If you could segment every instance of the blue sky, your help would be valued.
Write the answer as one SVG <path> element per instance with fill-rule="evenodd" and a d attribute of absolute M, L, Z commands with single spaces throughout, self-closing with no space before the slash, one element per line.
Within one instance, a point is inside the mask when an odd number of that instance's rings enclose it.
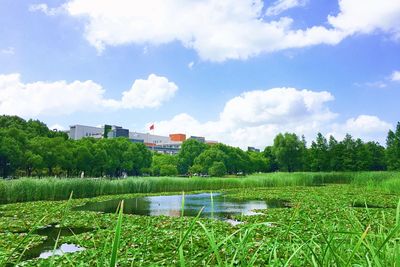
<path fill-rule="evenodd" d="M 288 131 L 303 134 L 310 140 L 319 131 L 326 135 L 332 134 L 340 139 L 347 132 L 367 140 L 377 140 L 383 143 L 388 129 L 393 127 L 400 119 L 400 5 L 398 1 L 358 0 L 325 1 L 308 0 L 244 1 L 224 0 L 185 1 L 175 0 L 130 1 L 126 0 L 110 1 L 71 0 L 55 1 L 29 1 L 1 0 L 0 5 L 0 79 L 0 113 L 42 120 L 50 126 L 58 125 L 66 128 L 73 124 L 116 124 L 138 131 L 146 131 L 150 123 L 155 123 L 156 133 L 163 134 L 177 132 L 198 135 L 243 147 L 250 145 L 261 147 L 270 144 L 277 132 Z"/>

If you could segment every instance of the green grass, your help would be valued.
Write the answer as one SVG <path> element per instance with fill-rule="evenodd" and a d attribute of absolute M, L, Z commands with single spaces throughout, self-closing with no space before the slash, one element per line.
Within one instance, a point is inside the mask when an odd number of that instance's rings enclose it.
<path fill-rule="evenodd" d="M 205 190 L 217 190 L 237 188 L 250 188 L 269 187 L 292 186 L 310 186 L 324 184 L 349 183 L 358 186 L 367 186 L 371 188 L 383 188 L 389 192 L 396 193 L 400 192 L 400 172 L 338 172 L 336 173 L 280 173 L 256 174 L 241 178 L 187 178 L 165 177 L 133 177 L 121 180 L 93 179 L 80 179 L 76 178 L 66 179 L 45 178 L 41 179 L 26 178 L 9 181 L 0 181 L 0 204 L 31 201 L 48 200 L 66 200 L 73 190 L 75 198 L 81 198 L 94 197 L 104 195 L 108 195 L 132 193 L 147 193 L 170 192 Z"/>

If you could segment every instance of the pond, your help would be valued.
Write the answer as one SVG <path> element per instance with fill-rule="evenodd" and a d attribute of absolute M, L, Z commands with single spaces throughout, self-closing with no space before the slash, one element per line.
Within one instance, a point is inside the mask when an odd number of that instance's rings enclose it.
<path fill-rule="evenodd" d="M 200 210 L 204 207 L 200 217 L 211 217 L 219 219 L 226 219 L 230 218 L 234 215 L 251 215 L 258 214 L 254 211 L 271 208 L 281 208 L 288 207 L 288 201 L 278 199 L 268 200 L 241 200 L 232 198 L 222 194 L 213 194 L 211 198 L 211 193 L 203 193 L 197 194 L 185 195 L 184 204 L 184 216 L 196 216 Z M 182 195 L 171 195 L 167 196 L 153 196 L 124 199 L 124 214 L 130 214 L 152 216 L 157 216 L 161 215 L 175 217 L 181 216 L 182 204 Z M 107 213 L 115 213 L 119 204 L 122 199 L 113 199 L 108 201 L 96 202 L 89 202 L 82 206 L 77 207 L 73 210 L 86 211 L 93 211 Z"/>
<path fill-rule="evenodd" d="M 41 236 L 46 236 L 46 239 L 41 243 L 29 249 L 25 252 L 23 256 L 23 260 L 26 260 L 36 258 L 47 258 L 53 255 L 62 255 L 66 253 L 71 253 L 81 251 L 85 249 L 74 244 L 58 244 L 57 249 L 54 250 L 58 235 L 63 236 L 72 236 L 91 231 L 94 230 L 90 228 L 68 227 L 60 227 L 56 224 L 52 224 L 38 229 L 32 233 Z"/>

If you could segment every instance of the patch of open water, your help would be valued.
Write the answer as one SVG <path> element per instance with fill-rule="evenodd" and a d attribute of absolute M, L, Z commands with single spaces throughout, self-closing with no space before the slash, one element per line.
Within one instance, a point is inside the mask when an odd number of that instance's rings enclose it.
<path fill-rule="evenodd" d="M 53 255 L 62 255 L 66 253 L 71 253 L 84 250 L 85 248 L 78 246 L 74 244 L 60 244 L 54 251 L 54 247 L 57 241 L 58 236 L 71 236 L 76 235 L 94 230 L 91 228 L 65 227 L 61 227 L 56 224 L 52 224 L 38 229 L 32 233 L 42 236 L 46 236 L 46 239 L 41 243 L 27 250 L 24 254 L 22 259 L 25 260 L 37 258 L 47 258 Z"/>
<path fill-rule="evenodd" d="M 261 214 L 254 211 L 272 208 L 283 208 L 288 207 L 288 201 L 278 199 L 266 200 L 243 200 L 237 199 L 221 194 L 213 194 L 212 198 L 210 193 L 197 194 L 185 195 L 184 200 L 184 216 L 196 216 L 203 207 L 201 217 L 211 217 L 219 219 L 226 219 L 230 218 L 234 215 L 254 215 Z M 124 214 L 130 214 L 152 216 L 157 216 L 161 215 L 175 217 L 181 216 L 182 208 L 182 195 L 171 195 L 167 196 L 152 196 L 124 199 Z M 89 202 L 82 206 L 74 208 L 74 210 L 83 211 L 91 211 L 107 213 L 115 213 L 119 204 L 122 199 L 114 199 L 110 200 L 97 202 Z"/>

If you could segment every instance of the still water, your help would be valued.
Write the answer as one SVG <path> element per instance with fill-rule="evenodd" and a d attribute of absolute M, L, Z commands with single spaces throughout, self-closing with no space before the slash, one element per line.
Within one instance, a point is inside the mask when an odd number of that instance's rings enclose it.
<path fill-rule="evenodd" d="M 220 219 L 224 219 L 229 218 L 233 215 L 252 215 L 257 214 L 255 210 L 274 208 L 281 208 L 289 206 L 286 201 L 277 199 L 265 201 L 263 200 L 240 200 L 228 197 L 222 194 L 213 194 L 212 198 L 210 193 L 204 193 L 200 194 L 193 194 L 184 196 L 184 216 L 196 216 L 204 206 L 201 217 L 212 217 Z M 180 216 L 182 211 L 182 195 L 172 195 L 168 196 L 153 196 L 124 199 L 124 214 L 130 214 L 152 216 L 157 216 L 161 215 L 175 217 Z M 96 202 L 89 202 L 82 206 L 76 207 L 75 210 L 86 211 L 92 211 L 108 213 L 115 213 L 119 204 L 122 199 L 113 199 L 108 201 Z"/>
<path fill-rule="evenodd" d="M 278 199 L 266 200 L 240 200 L 221 194 L 201 193 L 203 194 L 193 194 L 184 196 L 184 216 L 196 216 L 203 207 L 203 210 L 200 216 L 205 217 L 223 220 L 233 225 L 242 223 L 231 219 L 233 215 L 252 215 L 259 214 L 255 211 L 272 208 L 281 208 L 290 207 L 287 201 Z M 53 251 L 58 236 L 71 236 L 95 230 L 90 228 L 72 228 L 60 227 L 56 224 L 52 224 L 34 231 L 33 233 L 42 236 L 46 236 L 46 239 L 40 244 L 26 251 L 23 257 L 23 261 L 34 258 L 46 258 L 55 255 L 61 255 L 81 251 L 85 249 L 74 244 L 61 244 Z M 182 208 L 182 195 L 172 195 L 168 196 L 153 196 L 124 199 L 124 214 L 131 214 L 149 216 L 157 216 L 161 215 L 175 217 L 181 216 Z M 81 211 L 93 211 L 107 213 L 115 213 L 122 199 L 113 199 L 108 201 L 96 202 L 89 202 L 82 206 L 75 207 L 74 210 Z"/>
<path fill-rule="evenodd" d="M 53 255 L 62 255 L 66 253 L 71 253 L 84 250 L 85 249 L 74 244 L 63 244 L 59 245 L 57 249 L 53 250 L 57 240 L 58 235 L 63 236 L 72 236 L 91 231 L 94 229 L 88 228 L 82 228 L 74 227 L 76 228 L 60 227 L 56 224 L 52 224 L 36 230 L 32 233 L 41 236 L 46 236 L 46 239 L 41 243 L 31 248 L 24 253 L 23 259 L 26 260 L 36 258 L 47 258 Z"/>

